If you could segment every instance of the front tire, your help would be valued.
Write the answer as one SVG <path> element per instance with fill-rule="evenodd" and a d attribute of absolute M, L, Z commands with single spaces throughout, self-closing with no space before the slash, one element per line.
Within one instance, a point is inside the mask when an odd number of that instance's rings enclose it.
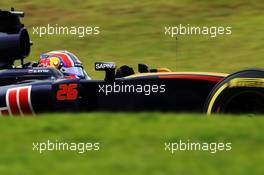
<path fill-rule="evenodd" d="M 264 113 L 264 69 L 248 69 L 250 70 L 245 70 L 237 72 L 228 76 L 222 81 L 215 86 L 209 95 L 206 101 L 204 110 L 207 114 L 216 113 L 233 113 L 237 114 L 244 113 L 252 113 L 250 114 Z"/>

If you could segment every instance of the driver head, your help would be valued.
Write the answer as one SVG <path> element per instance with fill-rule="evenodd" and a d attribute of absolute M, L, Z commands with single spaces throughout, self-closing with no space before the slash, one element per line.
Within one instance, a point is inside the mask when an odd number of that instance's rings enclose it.
<path fill-rule="evenodd" d="M 62 51 L 58 50 L 60 51 L 53 51 L 46 53 L 40 55 L 39 64 L 40 67 L 50 67 L 55 68 L 61 71 L 65 76 L 65 78 L 75 78 L 86 79 L 90 79 L 86 73 L 83 69 L 82 64 L 76 56 L 71 53 L 67 51 Z"/>

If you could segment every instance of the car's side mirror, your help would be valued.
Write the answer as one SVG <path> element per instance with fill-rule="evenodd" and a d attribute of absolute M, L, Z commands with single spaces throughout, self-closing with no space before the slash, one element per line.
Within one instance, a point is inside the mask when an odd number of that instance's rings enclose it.
<path fill-rule="evenodd" d="M 98 71 L 105 71 L 105 78 L 104 80 L 108 82 L 113 82 L 115 79 L 115 71 L 116 67 L 115 63 L 111 62 L 96 62 L 95 65 L 95 70 Z"/>
<path fill-rule="evenodd" d="M 138 72 L 141 73 L 145 73 L 149 72 L 148 67 L 146 64 L 138 64 Z"/>

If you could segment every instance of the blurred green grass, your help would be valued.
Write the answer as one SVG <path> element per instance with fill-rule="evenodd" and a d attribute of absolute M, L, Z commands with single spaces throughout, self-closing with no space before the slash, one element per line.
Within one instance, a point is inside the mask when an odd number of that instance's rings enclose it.
<path fill-rule="evenodd" d="M 12 6 L 19 10 L 26 11 L 26 16 L 24 22 L 31 31 L 31 35 L 34 45 L 32 49 L 32 53 L 29 60 L 37 60 L 40 53 L 58 49 L 66 49 L 76 54 L 83 62 L 86 68 L 93 78 L 102 78 L 102 74 L 95 73 L 93 66 L 95 61 L 102 60 L 113 61 L 120 65 L 127 64 L 136 68 L 137 64 L 144 62 L 154 67 L 168 67 L 173 70 L 178 71 L 202 71 L 225 72 L 230 73 L 242 69 L 252 67 L 262 67 L 264 63 L 263 59 L 264 55 L 263 49 L 264 3 L 260 0 L 251 1 L 237 0 L 232 1 L 224 0 L 215 1 L 203 0 L 198 1 L 192 0 L 160 0 L 156 1 L 144 0 L 128 1 L 130 0 L 118 0 L 108 1 L 104 0 L 94 1 L 73 1 L 67 0 L 62 2 L 57 0 L 49 0 L 45 1 L 37 0 L 31 0 L 13 1 L 9 0 L 0 2 L 0 9 L 8 9 Z M 71 26 L 78 25 L 97 25 L 101 27 L 101 35 L 83 38 L 63 36 L 46 36 L 41 38 L 36 35 L 32 35 L 32 26 L 44 26 L 48 24 L 54 24 Z M 202 26 L 232 26 L 232 35 L 213 38 L 201 36 L 179 36 L 177 41 L 164 35 L 164 26 L 175 25 L 180 24 L 178 23 Z"/>
<path fill-rule="evenodd" d="M 197 114 L 151 113 L 83 113 L 81 114 L 44 114 L 37 117 L 21 118 L 1 118 L 0 126 L 1 138 L 0 174 L 10 175 L 25 174 L 29 175 L 38 174 L 98 174 L 102 175 L 107 174 L 125 174 L 129 175 L 140 174 L 151 174 L 155 175 L 166 174 L 205 174 L 216 175 L 229 174 L 262 175 L 264 171 L 263 164 L 264 159 L 263 142 L 264 144 L 263 128 L 264 126 L 263 117 L 254 117 L 242 116 L 238 118 L 227 115 L 228 116 L 207 117 Z M 46 140 L 66 142 L 100 142 L 100 151 L 81 154 L 74 152 L 45 152 L 41 154 L 32 150 L 32 143 L 41 142 L 48 142 Z M 175 142 L 188 139 L 193 142 L 232 142 L 232 150 L 228 152 L 219 152 L 215 154 L 199 151 L 193 151 L 177 152 L 173 154 L 164 151 L 164 142 Z"/>

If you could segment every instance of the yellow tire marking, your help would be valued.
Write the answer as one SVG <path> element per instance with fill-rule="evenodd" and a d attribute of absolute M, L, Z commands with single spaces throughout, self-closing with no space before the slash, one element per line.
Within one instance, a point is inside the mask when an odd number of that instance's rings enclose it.
<path fill-rule="evenodd" d="M 216 99 L 223 90 L 227 87 L 228 87 L 228 83 L 225 83 L 224 85 L 219 88 L 213 96 L 213 97 L 210 102 L 209 105 L 208 109 L 207 110 L 207 115 L 210 115 L 214 104 Z"/>

